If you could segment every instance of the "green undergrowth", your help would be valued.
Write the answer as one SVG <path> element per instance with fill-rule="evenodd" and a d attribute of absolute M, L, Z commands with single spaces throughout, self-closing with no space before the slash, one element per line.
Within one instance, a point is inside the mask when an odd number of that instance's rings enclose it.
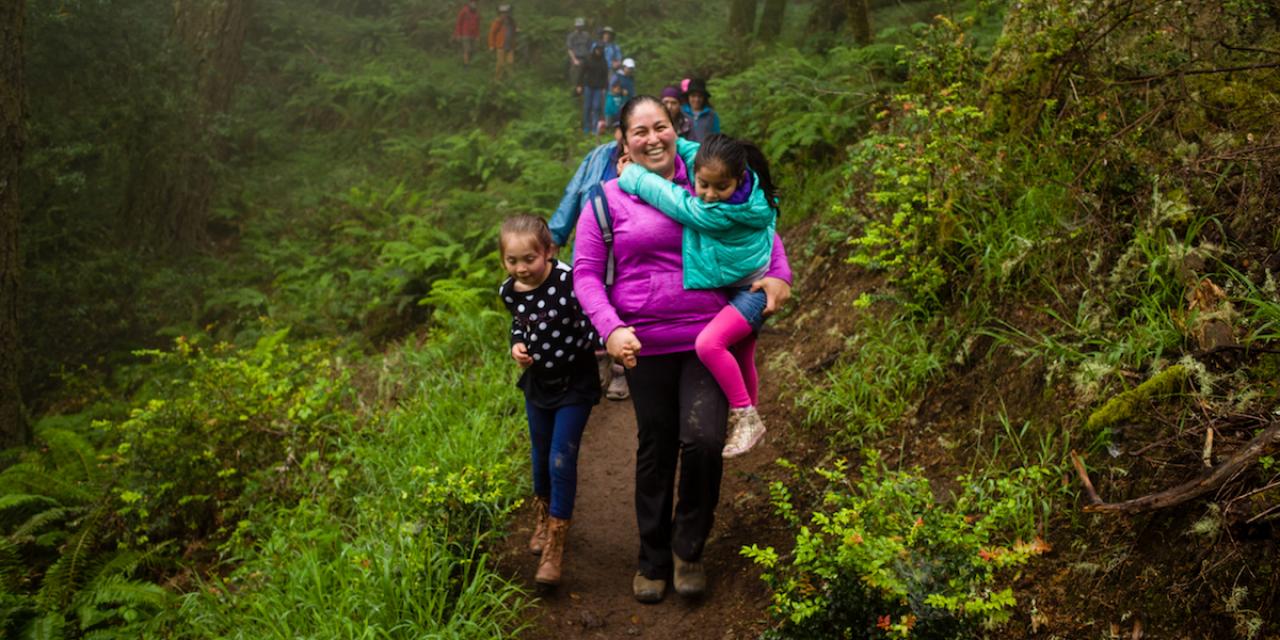
<path fill-rule="evenodd" d="M 1155 429 L 1241 415 L 1270 415 L 1280 400 L 1269 355 L 1223 360 L 1215 344 L 1237 354 L 1275 346 L 1277 300 L 1273 257 L 1280 245 L 1267 213 L 1274 210 L 1273 131 L 1243 94 L 1274 101 L 1280 81 L 1260 50 L 1213 46 L 1215 40 L 1278 42 L 1273 13 L 1251 3 L 1197 3 L 1196 19 L 1172 18 L 1148 2 L 1136 13 L 1093 18 L 1105 2 L 1078 6 L 1049 0 L 950 13 L 917 32 L 915 45 L 899 55 L 907 75 L 885 89 L 866 136 L 852 144 L 817 226 L 820 246 L 858 268 L 880 273 L 885 283 L 853 302 L 855 319 L 833 364 L 795 386 L 808 426 L 825 436 L 834 453 L 899 459 L 899 470 L 823 471 L 830 486 L 793 482 L 796 497 L 816 505 L 808 516 L 789 499 L 778 501 L 796 541 L 792 552 L 751 552 L 766 568 L 780 637 L 1000 637 L 999 624 L 1026 612 L 1037 592 L 1020 593 L 1017 572 L 985 574 L 979 588 L 959 577 L 945 586 L 907 578 L 902 566 L 948 565 L 946 545 L 867 552 L 866 523 L 894 502 L 881 492 L 909 477 L 923 484 L 921 504 L 947 514 L 981 478 L 1031 499 L 1019 501 L 1015 521 L 990 520 L 990 535 L 1006 543 L 1069 531 L 1077 550 L 1103 543 L 1076 510 L 1068 453 L 1076 448 L 1120 479 L 1130 470 L 1113 439 L 1113 430 Z M 1208 73 L 1185 76 L 1212 105 L 1193 99 L 1168 81 L 1198 57 L 1222 67 L 1258 64 L 1247 90 L 1238 78 Z M 921 603 L 939 602 L 962 583 L 993 600 L 958 605 L 943 615 Z M 898 515 L 893 526 L 875 534 L 906 547 L 914 538 L 909 515 Z M 1200 451 L 1176 450 L 1161 433 L 1151 439 L 1165 454 L 1199 465 Z M 1145 597 L 1168 599 L 1170 608 L 1212 606 L 1156 589 Z M 1273 473 L 1261 463 L 1243 482 L 1264 487 Z M 907 465 L 928 465 L 932 483 Z M 968 470 L 966 479 L 939 482 L 959 469 Z M 991 24 L 1002 21 L 1005 28 L 993 42 Z M 1132 77 L 1152 78 L 1150 85 L 1128 83 Z M 845 514 L 835 505 L 858 504 Z"/>
<path fill-rule="evenodd" d="M 42 446 L 0 474 L 3 557 L 34 562 L 26 572 L 7 564 L 0 621 L 8 633 L 106 637 L 423 637 L 497 637 L 517 629 L 523 593 L 487 566 L 487 547 L 523 491 L 522 421 L 510 389 L 511 369 L 502 352 L 488 348 L 505 324 L 487 296 L 459 279 L 439 279 L 427 299 L 435 306 L 430 342 L 418 347 L 406 342 L 378 356 L 339 356 L 330 340 L 289 340 L 285 329 L 266 334 L 248 350 L 217 342 L 202 348 L 182 339 L 171 351 L 148 353 L 148 383 L 125 416 L 94 419 L 50 418 L 38 431 Z M 167 575 L 187 586 L 182 598 L 150 581 Z"/>

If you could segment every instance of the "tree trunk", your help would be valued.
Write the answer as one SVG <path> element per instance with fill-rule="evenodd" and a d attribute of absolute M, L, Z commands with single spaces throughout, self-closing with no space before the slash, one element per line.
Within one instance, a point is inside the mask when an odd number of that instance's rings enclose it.
<path fill-rule="evenodd" d="M 849 25 L 856 43 L 863 46 L 871 43 L 871 30 L 869 14 L 869 0 L 847 0 L 847 10 Z"/>
<path fill-rule="evenodd" d="M 168 236 L 183 246 L 194 246 L 204 241 L 211 198 L 215 187 L 214 162 L 227 160 L 228 149 L 213 131 L 215 120 L 229 110 L 235 86 L 243 74 L 241 55 L 247 29 L 251 0 L 175 0 L 175 35 L 192 55 L 195 66 L 198 107 L 192 117 L 190 130 L 197 139 L 180 161 L 168 183 L 165 196 L 170 214 Z"/>
<path fill-rule="evenodd" d="M 21 356 L 18 329 L 18 294 L 21 264 L 18 239 L 20 217 L 18 183 L 23 143 L 22 123 L 23 93 L 23 35 L 25 12 L 25 0 L 14 0 L 0 4 L 0 446 L 10 446 L 26 442 L 30 437 L 22 406 L 19 378 Z"/>
<path fill-rule="evenodd" d="M 731 33 L 738 36 L 746 36 L 754 32 L 755 26 L 757 5 L 755 0 L 733 0 L 730 8 L 729 25 Z"/>
<path fill-rule="evenodd" d="M 769 42 L 776 39 L 781 33 L 787 4 L 787 0 L 766 0 L 756 35 L 763 41 Z"/>
<path fill-rule="evenodd" d="M 806 31 L 809 35 L 834 32 L 839 29 L 845 21 L 846 15 L 846 0 L 812 0 L 812 8 L 806 26 Z"/>

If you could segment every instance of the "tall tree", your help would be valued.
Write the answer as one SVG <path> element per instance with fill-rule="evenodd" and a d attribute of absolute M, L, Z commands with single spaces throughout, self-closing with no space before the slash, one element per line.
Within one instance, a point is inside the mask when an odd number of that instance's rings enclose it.
<path fill-rule="evenodd" d="M 766 0 L 756 35 L 763 41 L 773 41 L 780 35 L 784 19 L 787 4 L 787 0 Z"/>
<path fill-rule="evenodd" d="M 871 34 L 869 0 L 847 0 L 847 17 L 855 42 L 860 45 L 868 45 L 871 41 Z"/>
<path fill-rule="evenodd" d="M 757 4 L 756 0 L 732 0 L 730 7 L 729 25 L 731 34 L 743 36 L 753 33 L 755 28 Z"/>
<path fill-rule="evenodd" d="M 198 107 L 192 117 L 191 130 L 199 139 L 186 154 L 169 182 L 165 199 L 170 213 L 168 235 L 182 245 L 193 246 L 204 239 L 210 204 L 215 185 L 213 160 L 226 161 L 228 150 L 216 137 L 213 123 L 230 108 L 234 89 L 243 74 L 241 55 L 247 29 L 251 0 L 174 0 L 175 34 L 192 55 L 195 65 Z"/>
<path fill-rule="evenodd" d="M 25 0 L 11 0 L 0 4 L 0 447 L 25 442 L 30 435 L 23 411 L 19 384 L 20 348 L 18 329 L 18 293 L 21 266 L 18 238 L 20 216 L 18 186 L 18 176 L 21 164 L 23 141 L 22 129 L 23 93 L 22 67 Z"/>

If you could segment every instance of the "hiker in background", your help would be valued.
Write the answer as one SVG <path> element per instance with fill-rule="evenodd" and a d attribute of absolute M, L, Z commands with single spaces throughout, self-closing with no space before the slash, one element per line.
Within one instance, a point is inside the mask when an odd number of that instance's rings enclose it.
<path fill-rule="evenodd" d="M 608 85 L 608 69 L 605 62 L 603 48 L 597 43 L 592 49 L 583 66 L 581 92 L 583 99 L 583 106 L 582 125 L 584 134 L 590 135 L 597 130 L 597 123 L 604 118 L 604 107 L 605 95 Z"/>
<path fill-rule="evenodd" d="M 528 549 L 540 557 L 535 579 L 541 585 L 554 586 L 561 582 L 567 534 L 573 513 L 577 483 L 577 464 L 580 441 L 592 407 L 600 401 L 593 351 L 598 339 L 573 294 L 572 270 L 554 258 L 555 248 L 547 225 L 540 217 L 524 214 L 510 217 L 502 224 L 499 244 L 504 267 L 510 277 L 500 286 L 499 295 L 512 316 L 510 335 L 510 355 L 523 370 L 517 385 L 524 393 L 531 445 L 535 522 Z"/>
<path fill-rule="evenodd" d="M 696 79 L 689 81 L 685 96 L 685 103 L 683 110 L 690 123 L 690 131 L 687 139 L 697 142 L 705 141 L 712 134 L 720 133 L 720 123 L 718 115 L 710 103 L 710 95 L 703 80 Z"/>
<path fill-rule="evenodd" d="M 479 16 L 476 6 L 476 0 L 467 0 L 458 13 L 452 39 L 461 43 L 464 66 L 469 66 L 476 41 L 479 34 Z"/>
<path fill-rule="evenodd" d="M 615 41 L 616 35 L 612 27 L 604 26 L 601 30 L 599 44 L 602 48 L 609 73 L 611 74 L 621 67 L 623 57 L 619 46 Z"/>
<path fill-rule="evenodd" d="M 635 95 L 635 83 L 634 79 L 635 61 L 631 58 L 625 58 L 622 62 L 621 66 L 613 73 L 610 79 L 610 88 L 619 84 L 622 88 L 622 96 L 629 98 Z"/>
<path fill-rule="evenodd" d="M 586 22 L 584 18 L 578 16 L 574 21 L 572 30 L 566 38 L 566 47 L 569 59 L 569 75 L 570 83 L 577 94 L 581 95 L 583 65 L 590 54 L 592 40 L 585 28 Z"/>
<path fill-rule="evenodd" d="M 617 181 L 623 192 L 637 195 L 683 226 L 682 250 L 683 284 L 687 290 L 726 288 L 731 292 L 729 302 L 697 336 L 694 347 L 698 357 L 717 381 L 729 403 L 729 420 L 723 456 L 728 459 L 744 454 L 756 445 L 766 430 L 758 410 L 758 376 L 754 360 L 757 335 L 764 321 L 765 294 L 750 287 L 768 272 L 777 218 L 777 193 L 766 158 L 756 145 L 715 133 L 702 144 L 679 140 L 677 150 L 694 172 L 695 195 L 634 163 L 627 166 Z"/>
<path fill-rule="evenodd" d="M 694 598 L 706 593 L 707 576 L 702 559 L 720 496 L 728 402 L 711 374 L 695 354 L 695 338 L 729 301 L 724 289 L 685 290 L 682 285 L 682 226 L 655 208 L 621 191 L 614 180 L 602 187 L 611 222 L 612 242 L 607 242 L 595 214 L 585 209 L 577 222 L 574 265 L 575 293 L 598 334 L 605 337 L 609 354 L 625 364 L 637 423 L 637 446 L 635 500 L 640 546 L 638 569 L 631 582 L 635 600 L 649 604 L 663 599 L 669 579 L 682 597 Z M 690 191 L 688 168 L 676 152 L 676 136 L 668 114 L 658 98 L 641 95 L 626 102 L 620 115 L 626 159 Z M 773 312 L 790 294 L 790 270 L 781 244 L 775 237 L 767 273 L 752 286 L 766 291 L 766 314 Z M 613 271 L 613 283 L 606 287 L 606 273 Z"/>
<path fill-rule="evenodd" d="M 691 128 L 689 119 L 685 115 L 682 108 L 682 103 L 680 99 L 681 94 L 681 90 L 675 86 L 669 86 L 664 88 L 661 94 L 661 101 L 671 118 L 673 126 L 678 136 L 687 139 Z"/>
<path fill-rule="evenodd" d="M 496 53 L 495 73 L 494 80 L 501 81 L 504 76 L 511 77 L 515 54 L 517 27 L 509 4 L 503 4 L 498 7 L 498 15 L 490 25 L 488 37 L 488 48 Z"/>
<path fill-rule="evenodd" d="M 611 88 L 606 100 L 604 112 L 607 125 L 611 130 L 616 125 L 621 108 L 628 98 L 623 93 L 623 86 L 619 83 L 615 83 Z"/>
<path fill-rule="evenodd" d="M 612 124 L 613 140 L 598 146 L 585 156 L 565 190 L 561 200 L 549 223 L 554 243 L 559 247 L 566 247 L 571 233 L 575 229 L 580 214 L 588 200 L 589 193 L 593 188 L 617 177 L 617 165 L 621 150 L 621 131 L 616 121 Z M 622 365 L 613 362 L 611 357 L 603 349 L 597 351 L 598 372 L 600 384 L 605 391 L 606 398 L 613 400 L 623 400 L 629 397 L 629 391 Z"/>

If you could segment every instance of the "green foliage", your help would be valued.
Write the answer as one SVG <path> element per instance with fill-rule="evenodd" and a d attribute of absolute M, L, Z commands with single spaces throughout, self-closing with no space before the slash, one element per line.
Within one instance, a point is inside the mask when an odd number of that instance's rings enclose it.
<path fill-rule="evenodd" d="M 369 365 L 379 372 L 372 399 L 389 407 L 375 428 L 343 433 L 353 456 L 342 477 L 329 473 L 331 486 L 296 504 L 275 510 L 262 519 L 243 520 L 224 552 L 234 560 L 225 578 L 213 578 L 203 589 L 186 596 L 182 616 L 201 636 L 255 638 L 333 637 L 497 637 L 513 633 L 523 604 L 517 589 L 489 569 L 485 546 L 508 517 L 523 486 L 512 482 L 528 458 L 515 447 L 524 432 L 516 392 L 510 386 L 513 370 L 503 350 L 492 348 L 505 323 L 493 306 L 492 286 L 485 286 L 486 298 L 473 294 L 462 280 L 436 282 L 449 295 L 438 295 L 432 339 L 426 346 L 401 345 Z"/>
<path fill-rule="evenodd" d="M 139 546 L 172 539 L 224 539 L 255 502 L 294 497 L 310 474 L 298 463 L 314 452 L 324 451 L 331 436 L 352 419 L 345 405 L 349 375 L 333 357 L 331 342 L 289 344 L 285 328 L 263 336 L 251 349 L 241 350 L 222 343 L 205 349 L 179 337 L 172 352 L 144 352 L 155 362 L 148 400 L 133 409 L 127 419 L 105 425 L 116 445 L 110 461 L 116 476 L 114 508 L 129 528 L 126 544 Z"/>
<path fill-rule="evenodd" d="M 73 430 L 42 424 L 36 428 L 42 451 L 29 453 L 26 460 L 0 472 L 0 569 L 0 629 L 7 637 L 22 636 L 59 638 L 68 633 L 77 637 L 134 638 L 153 632 L 166 623 L 174 595 L 147 580 L 147 571 L 163 561 L 169 545 L 156 545 L 144 552 L 112 548 L 110 542 L 119 528 L 111 517 L 107 488 L 109 481 L 102 468 L 101 457 L 86 439 Z"/>
<path fill-rule="evenodd" d="M 869 322 L 845 345 L 849 356 L 832 368 L 820 386 L 816 384 L 804 392 L 799 404 L 807 408 L 807 420 L 812 424 L 840 425 L 832 437 L 840 443 L 868 444 L 880 436 L 905 413 L 935 375 L 942 371 L 946 346 L 930 339 L 930 327 L 910 318 L 896 318 L 888 322 Z"/>
<path fill-rule="evenodd" d="M 746 547 L 742 552 L 763 568 L 762 578 L 774 592 L 769 612 L 781 625 L 767 636 L 785 638 L 956 638 L 982 629 L 995 629 L 1008 620 L 1016 603 L 1010 584 L 1016 577 L 1016 568 L 1048 549 L 1042 541 L 1011 540 L 1012 536 L 1031 534 L 1026 522 L 1035 520 L 1036 492 L 1055 474 L 1040 467 L 1026 467 L 998 479 L 957 478 L 963 489 L 948 502 L 939 503 L 928 480 L 917 471 L 884 470 L 875 451 L 868 451 L 858 479 L 851 479 L 844 461 L 815 471 L 825 481 L 818 506 L 804 524 L 796 517 L 789 492 L 777 482 L 771 490 L 780 514 L 796 529 L 794 551 L 783 557 L 771 548 Z"/>

